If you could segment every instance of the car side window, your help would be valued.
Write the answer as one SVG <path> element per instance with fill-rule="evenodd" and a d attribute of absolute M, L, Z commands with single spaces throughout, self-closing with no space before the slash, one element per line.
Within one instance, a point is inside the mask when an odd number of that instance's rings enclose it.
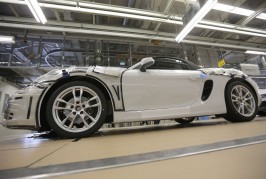
<path fill-rule="evenodd" d="M 190 70 L 190 68 L 188 64 L 182 63 L 180 65 L 183 70 Z"/>
<path fill-rule="evenodd" d="M 167 60 L 169 61 L 163 61 L 155 60 L 155 63 L 151 66 L 146 69 L 151 69 L 166 70 L 178 70 L 182 69 L 179 63 L 174 62 Z"/>
<path fill-rule="evenodd" d="M 189 65 L 185 62 L 181 60 L 175 60 L 177 64 L 178 63 L 179 64 L 182 70 L 190 70 L 191 69 Z"/>
<path fill-rule="evenodd" d="M 158 69 L 157 62 L 156 60 L 153 65 L 146 68 L 149 69 Z"/>
<path fill-rule="evenodd" d="M 166 70 L 177 70 L 181 69 L 181 67 L 178 63 L 168 62 L 162 62 L 158 61 L 157 64 L 157 69 Z"/>

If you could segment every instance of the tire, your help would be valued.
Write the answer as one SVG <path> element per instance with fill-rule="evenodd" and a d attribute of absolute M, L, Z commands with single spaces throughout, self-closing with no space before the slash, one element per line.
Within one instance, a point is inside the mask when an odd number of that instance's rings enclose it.
<path fill-rule="evenodd" d="M 193 120 L 194 122 L 195 117 L 189 117 L 185 118 L 180 118 L 174 119 L 177 123 L 184 124 L 188 124 L 192 122 Z"/>
<path fill-rule="evenodd" d="M 225 93 L 225 99 L 227 111 L 227 114 L 223 117 L 227 120 L 231 122 L 246 122 L 250 121 L 254 119 L 257 113 L 258 106 L 256 96 L 252 89 L 246 84 L 240 81 L 234 81 L 227 86 Z"/>
<path fill-rule="evenodd" d="M 105 98 L 103 94 L 99 88 L 92 84 L 82 81 L 74 81 L 65 84 L 56 89 L 54 93 L 48 98 L 46 113 L 47 121 L 53 131 L 63 138 L 80 138 L 89 136 L 95 133 L 103 124 L 105 120 L 107 113 L 107 103 Z"/>

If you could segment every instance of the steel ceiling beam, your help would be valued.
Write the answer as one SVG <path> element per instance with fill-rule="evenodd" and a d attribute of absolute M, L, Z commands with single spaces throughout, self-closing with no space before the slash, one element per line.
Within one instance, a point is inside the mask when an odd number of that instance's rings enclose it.
<path fill-rule="evenodd" d="M 224 12 L 226 13 L 219 14 L 220 18 L 220 21 L 223 22 L 227 22 L 228 19 L 231 14 L 228 12 Z M 235 7 L 239 7 L 244 3 L 245 3 L 246 0 L 235 0 L 232 5 L 237 6 Z M 210 37 L 217 31 L 210 30 L 209 30 L 206 37 Z"/>
<path fill-rule="evenodd" d="M 255 18 L 251 18 L 255 15 L 256 17 L 256 12 L 257 12 L 263 11 L 263 10 L 266 6 L 266 1 L 263 2 L 263 3 L 258 6 L 255 10 L 255 11 L 257 11 L 249 17 L 243 17 L 234 24 L 239 25 L 239 27 L 247 25 L 250 21 L 254 19 Z M 233 33 L 230 33 L 223 38 L 224 39 L 225 39 L 229 38 L 232 34 Z M 262 30 L 266 32 L 264 29 Z"/>
<path fill-rule="evenodd" d="M 77 39 L 81 41 L 92 40 L 96 40 L 111 41 L 115 43 L 119 43 L 128 44 L 129 39 L 123 38 L 119 38 L 119 36 L 112 36 L 114 37 L 108 36 L 104 37 L 102 36 L 87 36 L 89 35 L 82 36 L 79 34 L 68 34 L 68 38 L 71 39 Z M 240 45 L 240 42 L 239 42 L 231 40 L 226 40 L 210 38 L 194 36 L 188 36 L 189 38 L 188 39 L 190 40 L 207 42 L 214 43 L 220 43 L 225 44 L 236 45 L 236 46 Z M 131 44 L 136 44 L 147 45 L 147 40 L 145 39 L 139 39 L 131 38 L 130 40 Z M 252 47 L 256 47 L 262 49 L 266 49 L 266 45 L 262 45 L 262 43 L 259 47 L 258 44 L 244 42 L 244 43 L 241 42 L 242 47 L 243 46 Z M 62 35 L 52 34 L 45 34 L 45 31 L 41 34 L 43 37 L 57 39 L 62 39 Z M 164 47 L 174 48 L 178 48 L 181 46 L 175 43 L 177 42 L 168 42 L 163 44 Z M 32 33 L 28 35 L 28 37 L 35 38 L 40 36 L 40 33 Z M 213 46 L 212 49 L 221 50 L 221 49 L 225 50 L 224 48 L 218 47 Z M 207 46 L 200 46 L 198 48 L 204 49 L 208 49 L 211 47 Z M 235 49 L 232 51 L 243 52 L 243 49 Z M 23 33 L 19 33 L 18 36 L 23 36 Z"/>
<path fill-rule="evenodd" d="M 49 31 L 54 31 L 61 32 L 63 31 L 71 33 L 89 34 L 107 36 L 115 36 L 129 38 L 147 39 L 148 40 L 152 38 L 157 40 L 171 42 L 175 42 L 174 38 L 176 34 L 172 34 L 172 37 L 168 36 L 161 36 L 149 34 L 140 34 L 124 32 L 115 32 L 103 30 L 95 29 L 87 29 L 73 28 L 67 27 L 69 28 L 61 27 L 50 26 L 46 25 L 45 28 L 41 25 L 20 24 L 16 23 L 8 23 L 0 22 L 0 26 L 5 27 L 28 29 L 32 29 L 37 30 L 46 31 L 46 29 L 49 29 Z M 226 47 L 236 49 L 240 49 L 262 51 L 266 51 L 266 49 L 264 49 L 256 47 L 239 45 L 217 43 L 205 41 L 189 40 L 185 40 L 182 42 L 191 44 L 208 45 L 220 47 Z M 106 26 L 106 29 L 108 29 L 108 26 Z"/>
<path fill-rule="evenodd" d="M 168 0 L 168 1 L 165 8 L 163 12 L 165 14 L 167 14 L 171 7 L 174 1 L 175 0 Z M 162 23 L 158 23 L 154 29 L 154 31 L 158 31 L 158 30 L 160 27 Z"/>
<path fill-rule="evenodd" d="M 248 17 L 239 25 L 244 26 L 246 25 L 260 14 L 266 10 L 266 8 L 261 8 L 263 9 L 260 9 L 256 11 Z"/>
<path fill-rule="evenodd" d="M 13 13 L 18 19 L 20 16 L 16 10 L 14 9 L 13 5 L 9 4 L 8 6 Z"/>
<path fill-rule="evenodd" d="M 179 25 L 182 25 L 182 17 L 175 15 L 169 15 L 153 11 L 147 11 L 134 8 L 120 7 L 122 6 L 107 5 L 92 3 L 84 3 L 72 1 L 64 1 L 66 0 L 59 1 L 43 0 L 43 2 L 51 2 L 65 4 L 65 5 L 52 4 L 44 3 L 40 3 L 40 6 L 43 7 L 55 9 L 67 10 L 75 12 L 104 15 L 111 16 L 124 17 L 141 20 L 146 20 L 156 22 L 167 23 Z M 215 30 L 220 31 L 241 34 L 262 37 L 266 37 L 266 31 L 264 30 L 252 28 L 244 27 L 236 25 L 211 21 L 202 20 L 196 27 Z M 19 4 L 26 5 L 24 1 L 16 0 L 8 1 L 10 0 L 0 0 L 0 2 Z M 96 9 L 89 9 L 86 7 L 93 8 L 98 8 Z"/>
<path fill-rule="evenodd" d="M 62 26 L 66 28 L 71 27 L 83 29 L 94 29 L 105 30 L 116 31 L 136 33 L 141 33 L 146 34 L 155 35 L 156 33 L 152 31 L 140 29 L 126 28 L 122 27 L 118 27 L 102 25 L 90 24 L 85 23 L 69 22 L 64 21 L 58 22 L 60 21 L 55 21 L 49 20 L 47 23 L 47 25 L 58 26 Z M 19 18 L 7 16 L 0 16 L 0 23 L 2 19 L 5 22 L 9 21 L 14 22 L 25 23 L 30 24 L 28 23 L 35 24 L 39 24 L 37 23 L 36 23 L 35 19 L 31 18 L 25 18 L 21 17 Z M 162 35 L 166 35 L 166 36 L 170 34 L 170 37 L 172 34 L 164 32 L 161 32 L 158 34 Z M 44 29 L 44 26 L 43 27 Z"/>
<path fill-rule="evenodd" d="M 94 30 L 105 31 L 108 29 L 108 31 L 113 32 L 123 32 L 137 34 L 143 34 L 147 35 L 148 34 L 151 38 L 154 36 L 163 36 L 171 38 L 174 38 L 175 35 L 173 33 L 159 32 L 158 33 L 153 31 L 140 29 L 125 28 L 121 27 L 117 27 L 101 25 L 97 25 L 81 23 L 68 22 L 60 21 L 62 22 L 54 21 L 48 21 L 47 25 L 57 26 L 66 28 L 73 27 L 73 28 L 86 29 Z M 10 21 L 14 22 L 25 23 L 29 24 L 30 23 L 35 24 L 39 24 L 32 18 L 19 18 L 6 16 L 2 16 L 1 18 L 6 21 Z M 189 36 L 189 37 L 194 39 L 201 40 L 211 39 L 211 41 L 219 43 L 221 42 L 224 43 L 236 43 L 229 40 L 216 39 L 206 38 L 207 37 L 202 38 L 194 36 Z M 259 44 L 240 42 L 248 46 L 258 46 Z"/>
<path fill-rule="evenodd" d="M 221 43 L 234 45 L 239 46 L 237 45 L 250 46 L 255 47 L 263 49 L 266 49 L 266 45 L 265 44 L 261 44 L 246 42 L 239 41 L 233 40 L 225 40 L 221 39 L 211 38 L 196 36 L 192 36 L 188 35 L 188 40 L 205 41 L 213 43 Z"/>
<path fill-rule="evenodd" d="M 52 4 L 57 2 L 56 1 L 45 1 L 50 3 L 39 3 L 40 7 L 49 8 L 53 9 L 66 10 L 74 12 L 93 14 L 111 16 L 131 18 L 132 19 L 146 20 L 159 22 L 166 23 L 178 24 L 182 25 L 182 17 L 174 15 L 166 15 L 158 12 L 152 11 L 140 10 L 140 9 L 124 7 L 111 5 L 105 5 L 93 3 L 88 3 L 90 2 L 85 3 L 70 1 L 65 1 L 61 0 L 63 1 L 57 1 L 61 4 Z M 12 3 L 13 4 L 25 5 L 27 4 L 23 1 L 17 0 L 8 1 L 10 0 L 0 0 L 0 2 L 8 3 L 8 4 Z"/>
<path fill-rule="evenodd" d="M 127 6 L 128 7 L 133 7 L 135 3 L 135 0 L 126 0 L 128 1 Z M 123 26 L 127 25 L 127 24 L 129 20 L 130 19 L 124 18 L 124 19 L 122 24 Z M 108 25 L 109 23 L 109 17 L 108 19 Z M 109 4 L 111 5 L 110 1 Z"/>
<path fill-rule="evenodd" d="M 58 11 L 57 10 L 53 10 L 56 18 L 58 22 L 61 22 L 62 20 L 60 16 Z"/>
<path fill-rule="evenodd" d="M 197 25 L 197 27 L 204 28 L 208 28 L 216 30 L 225 31 L 223 32 L 237 33 L 242 34 L 255 36 L 262 37 L 266 37 L 266 31 L 264 30 L 257 29 L 253 28 L 237 27 L 234 25 L 225 23 L 221 23 L 210 21 L 206 21 L 203 23 L 201 23 Z M 0 20 L 9 21 L 32 23 L 37 23 L 33 20 L 35 19 L 27 18 L 19 18 L 7 16 L 0 16 Z M 54 25 L 58 25 L 58 23 L 65 26 L 73 26 L 73 23 L 69 22 L 47 21 L 49 22 L 46 24 Z M 75 23 L 75 27 L 82 28 L 91 28 L 92 24 L 79 23 Z M 110 30 L 113 30 L 124 29 L 119 27 L 114 27 L 108 26 L 109 31 Z M 131 30 L 133 33 L 139 30 L 137 29 L 131 29 Z M 163 32 L 162 32 L 157 33 L 161 35 L 166 34 Z M 103 29 L 106 29 L 107 26 L 103 26 Z M 97 27 L 100 28 L 100 26 Z M 155 33 L 156 32 L 152 33 L 155 34 Z M 211 26 L 214 25 L 216 26 Z"/>
<path fill-rule="evenodd" d="M 204 45 L 212 46 L 221 47 L 229 48 L 234 49 L 246 49 L 250 48 L 250 47 L 241 45 L 230 44 L 222 43 L 208 42 L 204 41 L 188 40 L 183 40 L 182 42 L 191 44 Z M 265 49 L 260 48 L 259 47 L 260 51 L 266 51 L 266 47 Z M 252 48 L 259 49 L 255 47 L 251 47 Z"/>
<path fill-rule="evenodd" d="M 147 39 L 154 38 L 158 40 L 173 41 L 174 41 L 174 38 L 172 37 L 166 37 L 160 36 L 154 37 L 154 35 L 148 34 L 138 34 L 122 32 L 107 31 L 96 29 L 86 29 L 76 28 L 72 28 L 66 27 L 68 28 L 63 27 L 45 26 L 45 28 L 41 25 L 20 24 L 18 23 L 8 23 L 0 22 L 0 26 L 5 27 L 14 28 L 31 29 L 45 31 L 48 29 L 50 30 L 48 31 L 54 31 L 61 32 L 63 31 L 71 33 L 90 34 L 99 35 L 110 36 L 129 37 L 134 38 Z M 107 29 L 109 28 L 107 25 L 105 29 Z"/>

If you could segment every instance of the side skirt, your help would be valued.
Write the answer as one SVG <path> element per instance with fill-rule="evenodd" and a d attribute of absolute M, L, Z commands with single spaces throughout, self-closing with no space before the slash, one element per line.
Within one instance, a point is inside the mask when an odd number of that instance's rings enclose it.
<path fill-rule="evenodd" d="M 114 114 L 114 123 L 119 122 L 123 122 L 142 121 L 154 120 L 167 119 L 179 118 L 188 117 L 210 115 L 218 114 L 222 114 L 225 112 L 217 112 L 211 111 L 207 113 L 205 112 L 207 111 L 200 111 L 196 113 L 194 112 L 196 111 L 192 111 L 190 107 L 182 107 L 180 108 L 160 109 L 153 110 L 135 111 L 115 111 Z"/>

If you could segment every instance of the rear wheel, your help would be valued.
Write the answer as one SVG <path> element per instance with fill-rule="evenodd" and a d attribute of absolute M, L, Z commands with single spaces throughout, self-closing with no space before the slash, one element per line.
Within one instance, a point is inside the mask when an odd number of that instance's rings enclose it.
<path fill-rule="evenodd" d="M 230 83 L 227 88 L 225 92 L 225 98 L 227 110 L 227 114 L 223 117 L 227 120 L 233 122 L 246 122 L 250 121 L 254 119 L 257 113 L 257 103 L 256 96 L 250 87 L 244 83 L 240 81 L 235 81 L 231 83 Z"/>
<path fill-rule="evenodd" d="M 79 138 L 88 136 L 98 131 L 104 122 L 106 116 L 107 106 L 105 98 L 103 94 L 95 85 L 81 81 L 76 82 L 70 82 L 63 85 L 58 88 L 51 96 L 48 101 L 46 113 L 47 121 L 52 129 L 60 136 L 66 138 Z"/>
<path fill-rule="evenodd" d="M 174 119 L 175 121 L 181 124 L 188 124 L 192 122 L 193 120 L 194 122 L 195 117 L 188 117 L 184 118 L 180 118 Z"/>

